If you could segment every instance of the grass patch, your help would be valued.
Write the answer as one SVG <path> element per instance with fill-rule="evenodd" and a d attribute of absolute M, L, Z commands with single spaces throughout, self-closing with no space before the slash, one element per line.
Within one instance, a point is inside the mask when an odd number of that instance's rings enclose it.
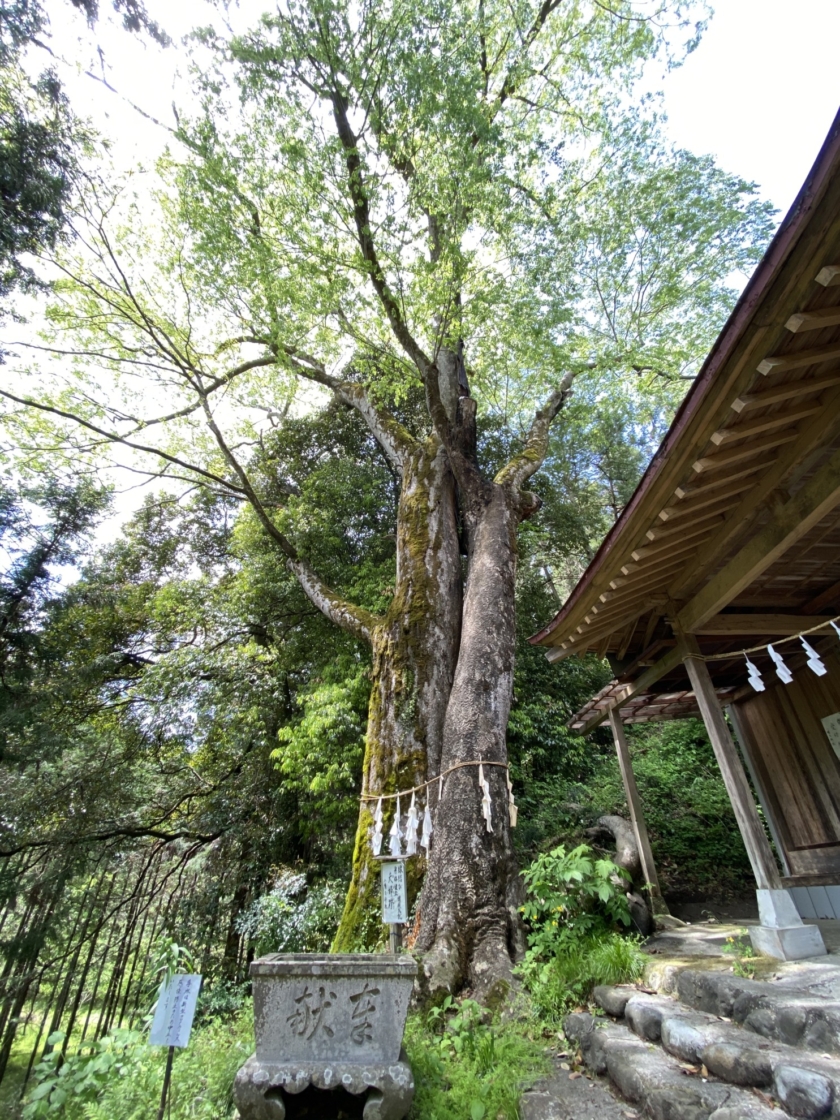
<path fill-rule="evenodd" d="M 519 1021 L 488 1020 L 486 1011 L 470 999 L 459 1002 L 448 999 L 444 1007 L 428 1016 L 413 1015 L 406 1026 L 405 1045 L 415 1078 L 416 1094 L 408 1120 L 518 1120 L 520 1095 L 548 1069 L 545 1045 L 532 1035 L 530 1025 Z"/>
<path fill-rule="evenodd" d="M 538 1012 L 548 1025 L 556 1025 L 568 1011 L 589 1001 L 595 987 L 602 984 L 617 984 L 637 981 L 642 975 L 647 958 L 640 948 L 640 939 L 625 936 L 615 933 L 600 933 L 579 941 L 568 943 L 550 960 L 529 960 L 519 968 Z"/>

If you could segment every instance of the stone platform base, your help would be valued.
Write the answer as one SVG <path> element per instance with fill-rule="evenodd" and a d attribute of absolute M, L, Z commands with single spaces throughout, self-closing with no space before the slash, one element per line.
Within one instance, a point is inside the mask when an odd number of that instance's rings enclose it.
<path fill-rule="evenodd" d="M 414 1079 L 403 1050 L 398 1061 L 392 1064 L 321 1063 L 317 1064 L 297 1063 L 284 1064 L 260 1062 L 253 1055 L 238 1072 L 234 1084 L 234 1098 L 242 1120 L 285 1120 L 286 1112 L 285 1097 L 300 1093 L 310 1086 L 323 1090 L 343 1089 L 354 1095 L 367 1094 L 363 1112 L 364 1120 L 401 1120 L 409 1111 L 414 1095 Z"/>
<path fill-rule="evenodd" d="M 749 936 L 755 949 L 779 960 L 800 960 L 825 955 L 827 951 L 818 927 L 804 925 L 788 890 L 760 889 L 756 891 L 759 910 L 759 925 L 750 927 Z"/>

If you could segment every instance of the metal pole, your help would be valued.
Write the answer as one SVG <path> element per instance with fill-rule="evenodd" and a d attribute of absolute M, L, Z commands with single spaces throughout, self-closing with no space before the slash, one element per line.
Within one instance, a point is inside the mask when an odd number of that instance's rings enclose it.
<path fill-rule="evenodd" d="M 170 1046 L 168 1052 L 165 1074 L 160 1104 L 157 1116 L 157 1120 L 164 1120 L 164 1114 L 168 1092 L 170 1084 L 174 1053 L 175 1046 Z"/>
<path fill-rule="evenodd" d="M 402 943 L 401 928 L 400 924 L 390 923 L 389 942 L 389 949 L 392 954 L 396 954 L 400 952 Z"/>

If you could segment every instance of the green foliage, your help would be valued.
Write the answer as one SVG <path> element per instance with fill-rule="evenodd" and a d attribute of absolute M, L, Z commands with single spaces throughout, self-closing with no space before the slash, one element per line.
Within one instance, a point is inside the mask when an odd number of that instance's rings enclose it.
<path fill-rule="evenodd" d="M 300 822 L 303 835 L 323 832 L 325 825 L 343 823 L 356 808 L 360 773 L 364 747 L 365 712 L 370 685 L 365 666 L 339 664 L 328 669 L 330 676 L 337 677 L 342 668 L 346 675 L 336 681 L 317 680 L 297 697 L 297 703 L 302 712 L 301 719 L 278 729 L 279 746 L 272 754 L 287 790 L 304 794 L 311 808 L 311 815 Z"/>
<path fill-rule="evenodd" d="M 489 1019 L 486 1010 L 472 1000 L 457 1001 L 447 996 L 442 1005 L 434 1009 L 424 1018 L 418 1015 L 409 1016 L 404 1044 L 415 1076 L 416 1092 L 409 1120 L 519 1120 L 519 1096 L 546 1069 L 545 1048 L 530 1035 L 522 1022 Z"/>
<path fill-rule="evenodd" d="M 635 981 L 642 975 L 646 958 L 639 947 L 640 939 L 613 933 L 602 933 L 567 942 L 556 956 L 548 959 L 532 956 L 530 949 L 519 970 L 540 1015 L 548 1022 L 557 1022 L 569 1009 L 587 1003 L 595 987 L 602 984 L 617 984 Z"/>
<path fill-rule="evenodd" d="M 24 1106 L 23 1120 L 59 1115 L 66 1120 L 148 1120 L 156 1114 L 164 1073 L 167 1048 L 149 1046 L 144 1033 L 120 1031 L 68 1058 L 56 1073 L 57 1059 L 40 1063 Z M 253 1018 L 249 1007 L 235 1019 L 214 1020 L 193 1031 L 188 1048 L 176 1051 L 171 1086 L 171 1115 L 174 1120 L 225 1120 L 233 1114 L 232 1088 L 235 1073 L 253 1050 Z"/>
<path fill-rule="evenodd" d="M 55 1032 L 47 1039 L 48 1051 L 33 1070 L 33 1086 L 28 1092 L 22 1114 L 24 1120 L 33 1120 L 58 1114 L 73 1120 L 84 1115 L 84 1106 L 97 1100 L 109 1084 L 121 1078 L 134 1078 L 146 1040 L 140 1032 L 127 1030 L 115 1030 L 94 1043 L 81 1046 L 75 1053 L 65 1058 L 60 1045 L 66 1037 L 60 1032 Z"/>
<path fill-rule="evenodd" d="M 629 926 L 631 920 L 620 871 L 612 861 L 594 858 L 590 849 L 582 845 L 568 852 L 562 847 L 541 855 L 523 872 L 528 897 L 522 911 L 529 925 L 528 950 L 519 970 L 539 1010 L 550 1018 L 559 1017 L 569 1006 L 586 1001 L 594 986 L 604 983 L 617 983 L 637 978 L 641 971 L 643 962 L 638 939 L 620 935 L 619 930 Z"/>
<path fill-rule="evenodd" d="M 661 882 L 668 898 L 724 898 L 753 889 L 754 884 L 748 860 L 708 737 L 700 720 L 681 720 L 629 728 L 628 743 Z M 568 813 L 564 816 L 572 828 L 606 813 L 615 812 L 626 815 L 625 795 L 614 753 L 606 743 L 603 755 L 594 754 L 594 765 L 583 783 L 558 785 L 557 797 L 574 804 L 574 822 Z"/>
<path fill-rule="evenodd" d="M 595 935 L 631 925 L 631 918 L 621 878 L 629 879 L 629 874 L 608 859 L 594 858 L 592 851 L 584 844 L 568 852 L 561 846 L 548 853 L 543 853 L 522 873 L 528 897 L 521 911 L 531 930 L 529 945 L 535 956 L 548 957 L 563 950 L 565 946 Z"/>
<path fill-rule="evenodd" d="M 745 978 L 754 978 L 756 973 L 756 965 L 755 960 L 758 955 L 750 941 L 746 930 L 741 930 L 738 935 L 728 937 L 722 951 L 726 954 L 735 957 L 732 968 L 733 974 Z"/>
<path fill-rule="evenodd" d="M 240 932 L 248 935 L 255 947 L 256 955 L 278 952 L 324 952 L 328 950 L 340 917 L 344 899 L 344 884 L 332 881 L 307 887 L 306 876 L 284 869 L 278 877 L 271 891 L 257 899 L 240 916 L 237 923 Z"/>

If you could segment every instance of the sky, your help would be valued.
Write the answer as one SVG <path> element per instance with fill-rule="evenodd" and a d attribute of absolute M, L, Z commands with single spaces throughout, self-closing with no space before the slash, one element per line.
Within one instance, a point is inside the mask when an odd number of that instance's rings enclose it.
<path fill-rule="evenodd" d="M 840 35 L 840 0 L 797 0 L 795 10 L 789 0 L 718 0 L 716 11 L 699 46 L 681 67 L 664 76 L 650 75 L 651 87 L 660 89 L 671 141 L 697 154 L 711 154 L 723 169 L 756 183 L 760 192 L 783 216 L 794 199 L 815 158 L 840 104 L 840 66 L 836 60 Z M 57 66 L 78 114 L 89 116 L 101 133 L 111 138 L 116 166 L 150 165 L 170 138 L 166 130 L 142 118 L 125 99 L 170 125 L 174 123 L 172 104 L 187 105 L 186 83 L 178 75 L 186 57 L 178 42 L 194 27 L 221 18 L 204 0 L 146 0 L 148 12 L 166 29 L 176 44 L 165 50 L 141 37 L 126 34 L 110 12 L 110 0 L 102 0 L 100 21 L 93 35 L 68 0 L 46 0 L 52 23 L 51 47 L 65 61 Z M 241 0 L 230 16 L 238 28 L 252 24 L 269 5 L 267 0 Z M 117 499 L 117 510 L 123 516 L 143 498 L 135 489 Z M 105 77 L 124 96 L 124 100 L 84 74 L 85 69 Z M 37 51 L 32 64 L 43 67 L 43 52 Z"/>
<path fill-rule="evenodd" d="M 837 54 L 840 41 L 840 0 L 750 0 L 719 0 L 709 27 L 695 52 L 660 84 L 672 142 L 697 154 L 711 154 L 725 170 L 757 183 L 763 196 L 783 214 L 792 202 L 840 105 L 840 67 Z M 78 110 L 89 114 L 101 130 L 112 137 L 121 161 L 151 160 L 166 142 L 166 132 L 142 120 L 126 103 L 76 70 L 79 62 L 102 75 L 103 65 L 96 48 L 103 47 L 104 73 L 115 88 L 158 119 L 173 124 L 172 101 L 184 104 L 184 86 L 177 73 L 184 56 L 176 44 L 192 27 L 210 22 L 215 12 L 202 0 L 147 0 L 147 8 L 177 42 L 167 51 L 124 33 L 119 26 L 104 18 L 92 38 L 81 16 L 64 0 L 51 2 L 54 48 L 74 65 L 60 68 Z M 252 22 L 270 5 L 264 0 L 242 0 L 230 16 L 239 28 Z M 110 7 L 105 0 L 100 7 L 105 14 Z"/>

